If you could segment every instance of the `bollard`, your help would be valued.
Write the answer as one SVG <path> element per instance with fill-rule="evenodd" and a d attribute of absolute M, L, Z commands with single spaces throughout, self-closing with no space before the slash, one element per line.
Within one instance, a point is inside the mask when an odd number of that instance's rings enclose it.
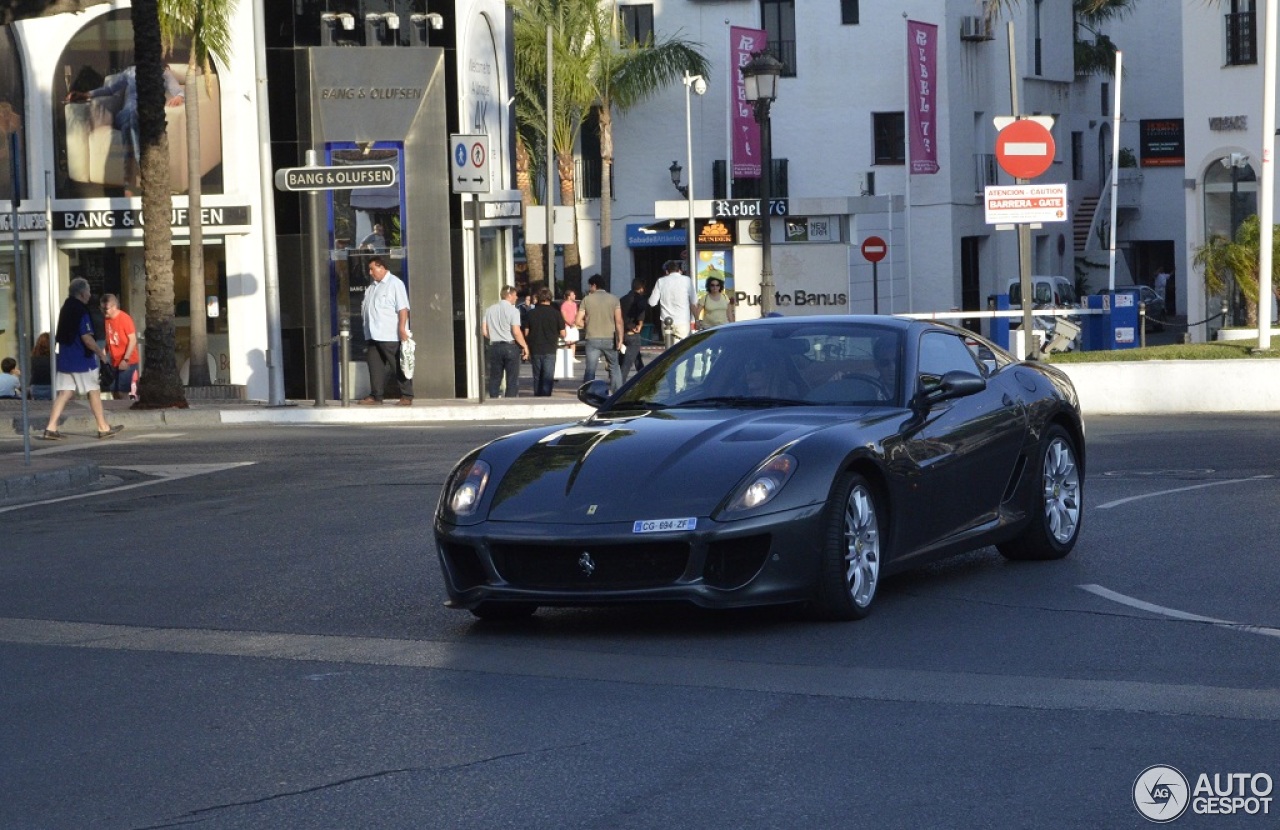
<path fill-rule="evenodd" d="M 339 375 L 340 383 L 341 405 L 345 407 L 349 406 L 351 396 L 349 387 L 350 369 L 350 318 L 343 314 L 339 324 L 340 349 L 339 353 L 340 367 Z"/>
<path fill-rule="evenodd" d="M 1140 348 L 1146 348 L 1146 305 L 1145 301 L 1140 301 L 1138 307 L 1140 342 Z"/>
<path fill-rule="evenodd" d="M 664 348 L 670 348 L 674 341 L 674 322 L 672 318 L 668 317 L 663 319 L 663 326 Z"/>

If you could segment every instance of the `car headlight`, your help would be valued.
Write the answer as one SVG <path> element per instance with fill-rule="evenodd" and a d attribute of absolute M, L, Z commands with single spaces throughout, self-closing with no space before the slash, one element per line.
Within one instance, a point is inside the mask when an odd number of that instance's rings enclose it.
<path fill-rule="evenodd" d="M 744 482 L 729 501 L 725 512 L 730 513 L 754 509 L 766 504 L 774 498 L 794 473 L 797 463 L 794 457 L 785 453 L 780 453 L 764 461 Z"/>
<path fill-rule="evenodd" d="M 490 477 L 491 469 L 486 462 L 478 459 L 472 461 L 461 476 L 456 477 L 452 491 L 448 495 L 447 503 L 450 511 L 456 516 L 463 517 L 473 514 L 480 502 Z"/>

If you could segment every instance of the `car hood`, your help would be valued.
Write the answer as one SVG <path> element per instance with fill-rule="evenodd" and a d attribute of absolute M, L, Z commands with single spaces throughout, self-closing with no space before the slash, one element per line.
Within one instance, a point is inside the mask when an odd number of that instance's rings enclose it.
<path fill-rule="evenodd" d="M 784 410 L 753 411 L 729 416 L 722 410 L 665 410 L 629 417 L 596 416 L 584 422 L 533 436 L 534 440 L 516 453 L 502 474 L 487 515 L 493 521 L 587 524 L 709 515 L 733 488 L 771 453 L 823 428 L 850 421 L 849 409 L 799 408 Z"/>

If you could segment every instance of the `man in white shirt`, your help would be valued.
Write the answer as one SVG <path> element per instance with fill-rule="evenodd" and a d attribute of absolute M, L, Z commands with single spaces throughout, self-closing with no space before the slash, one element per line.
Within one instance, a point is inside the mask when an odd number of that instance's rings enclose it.
<path fill-rule="evenodd" d="M 409 339 L 409 302 L 404 282 L 389 271 L 381 257 L 375 256 L 368 261 L 368 272 L 372 282 L 365 288 L 361 310 L 367 350 L 366 357 L 370 383 L 370 395 L 357 402 L 362 405 L 382 405 L 388 364 L 392 367 L 399 385 L 400 395 L 399 406 L 412 406 L 414 396 L 412 380 L 405 377 L 399 361 L 401 343 Z"/>
<path fill-rule="evenodd" d="M 679 260 L 668 260 L 664 266 L 665 275 L 658 279 L 649 300 L 650 307 L 659 306 L 664 332 L 667 318 L 672 321 L 672 329 L 676 340 L 683 339 L 689 335 L 691 322 L 697 315 L 697 298 L 692 280 L 682 272 Z"/>

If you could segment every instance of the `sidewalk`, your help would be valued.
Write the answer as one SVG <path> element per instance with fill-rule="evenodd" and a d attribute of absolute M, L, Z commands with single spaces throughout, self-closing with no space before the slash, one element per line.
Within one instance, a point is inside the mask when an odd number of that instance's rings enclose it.
<path fill-rule="evenodd" d="M 578 379 L 557 381 L 552 397 L 533 397 L 527 363 L 523 368 L 519 397 L 487 400 L 417 399 L 411 407 L 398 406 L 393 398 L 380 407 L 358 405 L 353 401 L 344 407 L 339 400 L 316 406 L 314 400 L 292 401 L 273 407 L 262 402 L 233 400 L 192 400 L 188 409 L 134 410 L 130 400 L 103 400 L 108 422 L 125 426 L 124 437 L 135 431 L 188 430 L 227 425 L 276 424 L 327 424 L 368 425 L 443 422 L 479 422 L 533 420 L 579 420 L 594 411 L 577 400 Z M 67 404 L 59 428 L 68 438 L 52 443 L 41 439 L 52 405 L 50 401 L 28 401 L 28 424 L 32 440 L 30 464 L 26 463 L 21 437 L 22 401 L 0 399 L 0 507 L 64 492 L 80 491 L 99 480 L 98 465 L 68 452 L 78 444 L 96 444 L 97 427 L 84 397 Z M 38 452 L 58 446 L 57 454 Z"/>

